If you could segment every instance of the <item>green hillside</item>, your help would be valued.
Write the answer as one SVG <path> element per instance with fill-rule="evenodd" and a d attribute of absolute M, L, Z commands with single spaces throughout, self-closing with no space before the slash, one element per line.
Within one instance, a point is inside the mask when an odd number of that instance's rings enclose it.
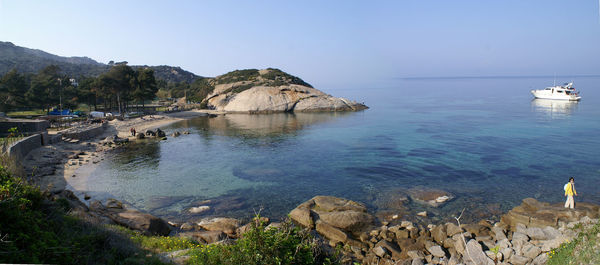
<path fill-rule="evenodd" d="M 110 70 L 111 65 L 100 63 L 88 57 L 64 57 L 55 55 L 39 50 L 17 46 L 10 42 L 0 42 L 0 77 L 15 68 L 19 73 L 36 73 L 48 66 L 53 65 L 58 66 L 63 74 L 73 77 L 91 76 L 95 77 Z M 134 66 L 131 67 L 135 69 L 142 68 L 150 68 L 154 70 L 155 75 L 158 80 L 163 80 L 167 83 L 176 83 L 180 82 L 191 83 L 196 79 L 200 77 L 190 72 L 177 67 L 163 65 L 161 66 Z"/>

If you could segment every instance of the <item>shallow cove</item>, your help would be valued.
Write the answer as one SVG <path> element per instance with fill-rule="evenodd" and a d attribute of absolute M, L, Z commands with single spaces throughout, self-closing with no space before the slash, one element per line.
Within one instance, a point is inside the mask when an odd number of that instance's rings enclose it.
<path fill-rule="evenodd" d="M 575 176 L 580 201 L 600 202 L 600 195 L 594 185 L 600 177 L 600 109 L 599 78 L 579 78 L 574 81 L 584 97 L 581 102 L 560 102 L 533 100 L 528 90 L 548 85 L 548 80 L 533 78 L 514 78 L 510 79 L 454 79 L 402 80 L 389 87 L 336 91 L 335 95 L 364 99 L 371 109 L 359 112 L 341 113 L 289 113 L 256 115 L 232 114 L 215 117 L 201 117 L 179 122 L 163 128 L 169 134 L 175 131 L 190 131 L 189 135 L 170 137 L 165 141 L 142 140 L 115 151 L 90 176 L 88 186 L 92 197 L 115 197 L 156 215 L 173 220 L 218 216 L 247 217 L 258 211 L 269 217 L 281 218 L 300 203 L 316 195 L 332 195 L 363 202 L 373 211 L 386 210 L 404 189 L 419 186 L 439 188 L 453 193 L 456 198 L 440 208 L 429 208 L 409 202 L 403 209 L 407 215 L 422 210 L 430 211 L 432 222 L 444 220 L 466 208 L 470 219 L 491 218 L 516 205 L 525 197 L 533 197 L 546 201 L 563 201 L 562 188 L 569 176 Z M 188 207 L 209 205 L 211 210 L 193 215 L 187 212 Z"/>

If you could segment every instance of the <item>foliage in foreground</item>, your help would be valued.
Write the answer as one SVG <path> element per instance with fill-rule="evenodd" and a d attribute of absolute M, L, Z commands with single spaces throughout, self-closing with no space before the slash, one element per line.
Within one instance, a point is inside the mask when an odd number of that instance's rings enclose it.
<path fill-rule="evenodd" d="M 231 243 L 204 245 L 193 249 L 188 253 L 191 257 L 188 263 L 191 264 L 264 264 L 333 264 L 334 262 L 322 253 L 320 247 L 315 239 L 305 231 L 293 226 L 289 221 L 284 223 L 281 228 L 265 228 L 265 223 L 261 222 L 259 218 L 255 218 L 255 221 L 251 222 L 251 228 L 239 239 Z"/>
<path fill-rule="evenodd" d="M 592 228 L 582 230 L 573 241 L 568 241 L 562 244 L 556 249 L 551 250 L 549 253 L 549 259 L 547 263 L 548 265 L 589 264 L 600 264 L 600 222 L 591 227 Z"/>
<path fill-rule="evenodd" d="M 0 263 L 42 263 L 65 264 L 162 264 L 158 259 L 146 256 L 147 252 L 138 248 L 127 238 L 120 234 L 100 226 L 89 223 L 68 215 L 69 204 L 66 200 L 48 201 L 42 192 L 19 178 L 13 177 L 4 167 L 0 165 Z"/>
<path fill-rule="evenodd" d="M 186 238 L 181 237 L 163 236 L 151 236 L 145 235 L 137 231 L 134 231 L 124 227 L 116 225 L 107 225 L 108 228 L 116 231 L 122 234 L 130 239 L 134 243 L 144 249 L 149 250 L 156 253 L 176 251 L 176 250 L 189 249 L 201 247 L 199 243 L 193 240 Z"/>

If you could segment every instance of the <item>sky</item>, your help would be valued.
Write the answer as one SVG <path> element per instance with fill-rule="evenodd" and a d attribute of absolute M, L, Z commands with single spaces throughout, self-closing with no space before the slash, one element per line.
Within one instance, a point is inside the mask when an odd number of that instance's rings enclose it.
<path fill-rule="evenodd" d="M 300 77 L 318 88 L 361 87 L 389 82 L 406 77 L 544 75 L 600 74 L 600 0 L 514 0 L 497 1 L 483 0 L 465 1 L 407 0 L 385 1 L 192 1 L 34 1 L 0 0 L 0 41 L 9 41 L 19 46 L 38 49 L 62 56 L 87 56 L 100 62 L 127 61 L 131 64 L 178 66 L 202 76 L 214 76 L 238 69 L 275 67 Z"/>

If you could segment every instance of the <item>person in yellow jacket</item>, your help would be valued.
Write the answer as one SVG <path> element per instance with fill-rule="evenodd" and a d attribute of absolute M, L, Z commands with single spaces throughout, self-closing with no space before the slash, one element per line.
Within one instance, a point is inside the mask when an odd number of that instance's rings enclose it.
<path fill-rule="evenodd" d="M 577 193 L 574 186 L 574 179 L 572 176 L 569 180 L 569 181 L 565 186 L 564 191 L 565 189 L 565 195 L 567 198 L 566 202 L 564 207 L 566 208 L 568 207 L 572 209 L 574 208 L 574 200 L 573 196 L 577 196 Z"/>

